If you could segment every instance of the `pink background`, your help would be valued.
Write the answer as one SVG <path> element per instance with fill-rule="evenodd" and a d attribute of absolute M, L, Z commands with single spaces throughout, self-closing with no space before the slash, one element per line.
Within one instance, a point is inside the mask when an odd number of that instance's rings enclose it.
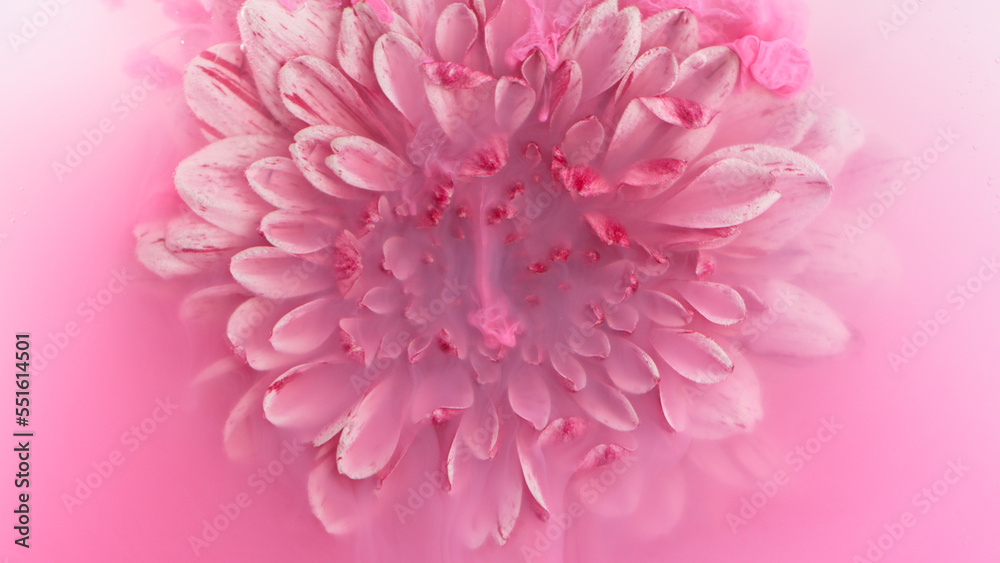
<path fill-rule="evenodd" d="M 211 398 L 188 385 L 201 360 L 184 351 L 192 346 L 161 286 L 133 260 L 132 227 L 168 185 L 173 162 L 182 156 L 171 144 L 171 123 L 162 108 L 177 101 L 177 92 L 164 83 L 123 117 L 114 102 L 142 83 L 121 73 L 128 52 L 171 27 L 154 3 L 127 0 L 116 12 L 95 1 L 71 0 L 16 54 L 7 41 L 0 45 L 0 75 L 3 79 L 0 203 L 0 336 L 12 351 L 14 332 L 31 331 L 36 354 L 49 342 L 65 344 L 42 371 L 32 374 L 32 549 L 13 546 L 13 437 L 0 440 L 0 557 L 13 561 L 353 561 L 352 553 L 326 534 L 308 511 L 302 481 L 309 464 L 305 454 L 259 496 L 246 480 L 258 466 L 229 463 L 221 449 L 221 424 L 238 388 L 214 388 Z M 759 432 L 777 458 L 763 474 L 785 469 L 790 479 L 734 534 L 723 516 L 682 527 L 665 542 L 631 547 L 636 561 L 855 561 L 908 511 L 916 521 L 882 556 L 881 561 L 998 561 L 1000 394 L 996 364 L 1000 278 L 974 282 L 983 260 L 1000 254 L 1000 114 L 995 107 L 1000 91 L 1000 8 L 989 2 L 929 0 L 922 2 L 850 0 L 812 3 L 809 41 L 819 87 L 861 120 L 870 136 L 904 160 L 933 147 L 939 129 L 952 130 L 959 137 L 919 179 L 907 178 L 901 161 L 884 183 L 844 197 L 852 220 L 897 178 L 906 188 L 858 240 L 885 240 L 896 255 L 877 264 L 882 275 L 862 296 L 828 295 L 858 337 L 845 355 L 815 364 L 763 364 L 765 420 Z M 242 491 L 253 503 L 197 558 L 187 540 Z M 104 119 L 112 119 L 114 130 L 59 183 L 51 166 Z M 71 513 L 62 501 L 117 449 L 125 460 Z M 942 309 L 949 320 L 895 373 L 888 358 Z M 133 452 L 121 437 L 168 398 L 180 406 Z M 35 0 L 7 0 L 0 9 L 0 29 L 6 37 L 41 8 Z M 786 463 L 787 456 L 816 436 L 824 417 L 844 427 L 801 466 Z M 946 475 L 950 460 L 970 468 L 936 502 L 926 505 L 914 498 Z M 895 3 L 914 13 L 885 39 L 878 20 L 891 21 Z M 980 291 L 959 310 L 951 291 L 966 283 Z M 12 403 L 13 377 L 0 384 L 0 405 Z M 14 430 L 13 411 L 0 415 L 0 436 Z M 112 281 L 122 268 L 133 278 L 120 294 Z M 615 547 L 613 533 L 596 537 L 596 546 Z M 740 510 L 739 490 L 721 512 Z M 70 321 L 80 326 L 79 335 L 63 340 Z M 99 313 L 87 300 L 106 300 Z M 607 560 L 595 546 L 591 561 Z"/>

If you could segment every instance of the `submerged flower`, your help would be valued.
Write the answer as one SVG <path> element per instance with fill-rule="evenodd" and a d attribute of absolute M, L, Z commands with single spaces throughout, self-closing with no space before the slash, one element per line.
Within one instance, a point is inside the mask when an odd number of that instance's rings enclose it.
<path fill-rule="evenodd" d="M 461 533 L 469 545 L 507 541 L 520 518 L 546 517 L 560 507 L 563 485 L 573 475 L 620 460 L 678 436 L 711 440 L 750 429 L 761 417 L 759 383 L 742 350 L 819 355 L 841 350 L 848 334 L 829 308 L 800 288 L 769 277 L 781 253 L 826 206 L 833 188 L 817 163 L 790 147 L 825 156 L 832 136 L 799 115 L 772 134 L 764 125 L 775 101 L 748 97 L 739 122 L 727 121 L 725 107 L 740 73 L 740 58 L 727 46 L 700 44 L 696 17 L 685 9 L 643 12 L 610 0 L 583 9 L 583 3 L 536 0 L 476 1 L 468 5 L 399 0 L 334 4 L 310 1 L 290 10 L 277 0 L 248 0 L 239 15 L 240 41 L 213 46 L 190 64 L 184 80 L 188 103 L 211 143 L 178 166 L 175 187 L 191 213 L 138 230 L 140 259 L 164 277 L 199 274 L 215 283 L 191 296 L 188 309 L 234 307 L 225 328 L 234 353 L 261 378 L 234 410 L 225 433 L 232 449 L 253 412 L 316 445 L 318 461 L 308 484 L 313 510 L 330 532 L 344 533 L 368 514 L 395 510 L 372 492 L 412 466 L 440 470 L 440 489 L 482 493 Z"/>

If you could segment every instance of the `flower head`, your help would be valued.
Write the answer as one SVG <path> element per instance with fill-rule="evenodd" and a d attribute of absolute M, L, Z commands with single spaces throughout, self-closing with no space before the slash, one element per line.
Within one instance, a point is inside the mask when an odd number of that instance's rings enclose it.
<path fill-rule="evenodd" d="M 330 532 L 346 532 L 361 515 L 354 508 L 359 483 L 386 484 L 403 467 L 435 455 L 445 491 L 485 488 L 487 493 L 467 531 L 470 542 L 507 541 L 525 505 L 544 517 L 558 504 L 560 478 L 631 455 L 648 439 L 717 438 L 750 429 L 761 416 L 758 380 L 743 354 L 747 320 L 770 309 L 782 295 L 801 308 L 796 331 L 782 324 L 759 342 L 765 346 L 786 329 L 785 339 L 818 354 L 839 350 L 847 335 L 830 309 L 800 289 L 769 279 L 754 262 L 783 248 L 826 206 L 832 186 L 816 162 L 786 147 L 752 144 L 754 132 L 733 146 L 719 146 L 717 132 L 734 137 L 723 110 L 740 76 L 740 58 L 727 46 L 700 43 L 696 15 L 684 9 L 642 11 L 611 0 L 584 8 L 584 3 L 535 0 L 441 4 L 395 0 L 326 5 L 308 0 L 293 10 L 276 0 L 248 0 L 239 15 L 241 41 L 213 46 L 187 67 L 186 97 L 210 144 L 177 167 L 175 187 L 191 213 L 139 231 L 141 259 L 164 276 L 200 274 L 220 282 L 193 296 L 196 303 L 237 303 L 225 328 L 234 352 L 262 378 L 233 412 L 228 437 L 257 403 L 270 422 L 314 443 L 319 460 L 309 485 L 314 510 Z M 779 41 L 759 51 L 753 78 L 778 91 L 796 82 L 773 69 L 789 53 Z M 638 433 L 639 424 L 663 432 Z"/>

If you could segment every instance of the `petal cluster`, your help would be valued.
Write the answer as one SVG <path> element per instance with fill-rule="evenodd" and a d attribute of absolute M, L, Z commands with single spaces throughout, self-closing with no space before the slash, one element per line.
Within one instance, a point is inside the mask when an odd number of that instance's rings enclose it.
<path fill-rule="evenodd" d="M 470 544 L 507 541 L 518 518 L 547 515 L 559 490 L 546 459 L 572 460 L 570 473 L 631 454 L 640 423 L 699 438 L 719 438 L 751 428 L 761 416 L 759 381 L 744 356 L 747 322 L 788 299 L 791 312 L 753 341 L 765 351 L 783 353 L 791 341 L 806 355 L 837 352 L 848 336 L 830 309 L 800 288 L 767 278 L 767 268 L 753 265 L 785 247 L 822 211 L 831 197 L 832 185 L 819 164 L 789 147 L 741 142 L 719 145 L 733 130 L 723 111 L 742 73 L 740 58 L 730 47 L 700 43 L 697 17 L 687 9 L 642 9 L 615 1 L 478 0 L 454 4 L 401 0 L 336 3 L 247 0 L 239 14 L 240 41 L 213 46 L 188 65 L 184 79 L 186 99 L 209 144 L 177 167 L 175 186 L 189 213 L 138 229 L 140 259 L 164 277 L 199 275 L 216 283 L 192 296 L 191 302 L 228 311 L 226 333 L 234 353 L 261 377 L 234 410 L 225 434 L 236 444 L 240 427 L 257 407 L 272 424 L 310 441 L 318 450 L 309 490 L 314 511 L 331 533 L 349 532 L 358 517 L 352 510 L 356 482 L 383 484 L 430 439 L 438 444 L 444 490 L 489 490 L 467 532 Z M 750 67 L 757 81 L 795 81 Z M 785 54 L 758 50 L 758 67 Z"/>

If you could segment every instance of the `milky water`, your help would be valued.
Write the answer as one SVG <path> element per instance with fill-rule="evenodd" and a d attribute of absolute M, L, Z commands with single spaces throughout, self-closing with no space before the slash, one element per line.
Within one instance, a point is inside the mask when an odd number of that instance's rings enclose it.
<path fill-rule="evenodd" d="M 1000 189 L 995 181 L 1000 154 L 997 109 L 1000 42 L 993 30 L 1000 9 L 980 2 L 811 2 L 809 47 L 817 73 L 812 92 L 818 103 L 844 106 L 862 122 L 885 170 L 856 185 L 838 183 L 834 203 L 843 232 L 865 257 L 863 290 L 821 284 L 811 287 L 841 313 L 854 338 L 843 355 L 814 362 L 769 358 L 755 364 L 763 384 L 764 419 L 755 433 L 718 445 L 693 445 L 679 467 L 664 450 L 606 477 L 606 488 L 577 516 L 568 505 L 561 518 L 543 525 L 526 509 L 512 542 L 536 551 L 485 550 L 491 560 L 654 561 L 996 561 L 1000 554 L 994 531 L 1000 494 L 996 371 Z M 157 71 L 121 72 L 138 45 L 173 28 L 155 6 L 126 2 L 113 12 L 100 3 L 71 0 L 46 14 L 38 2 L 9 2 L 0 9 L 0 29 L 26 38 L 0 48 L 4 134 L 0 187 L 1 335 L 30 331 L 37 356 L 32 377 L 31 550 L 14 546 L 14 439 L 8 437 L 0 467 L 10 478 L 0 501 L 3 556 L 19 561 L 356 561 L 479 561 L 449 542 L 462 510 L 429 500 L 411 521 L 384 518 L 352 540 L 329 537 L 310 511 L 304 490 L 311 454 L 264 443 L 256 458 L 234 464 L 222 452 L 222 423 L 247 382 L 216 382 L 192 389 L 191 378 L 225 342 L 182 326 L 175 311 L 184 286 L 165 287 L 135 261 L 132 229 L 137 222 L 164 209 L 173 167 L 194 145 L 173 116 L 181 97 L 171 76 Z M 644 493 L 661 507 L 628 513 L 609 500 L 628 493 L 631 470 L 662 485 Z M 29 38 L 22 17 L 45 23 Z M 3 394 L 15 391 L 11 374 Z"/>

